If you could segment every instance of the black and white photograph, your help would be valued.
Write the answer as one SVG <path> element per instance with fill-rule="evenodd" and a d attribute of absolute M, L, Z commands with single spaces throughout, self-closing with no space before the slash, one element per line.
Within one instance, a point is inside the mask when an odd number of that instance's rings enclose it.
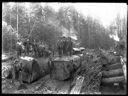
<path fill-rule="evenodd" d="M 125 3 L 109 3 L 77 2 L 2 2 L 2 43 L 1 78 L 2 94 L 80 94 L 117 95 L 127 95 L 127 30 L 127 19 L 128 5 Z"/>

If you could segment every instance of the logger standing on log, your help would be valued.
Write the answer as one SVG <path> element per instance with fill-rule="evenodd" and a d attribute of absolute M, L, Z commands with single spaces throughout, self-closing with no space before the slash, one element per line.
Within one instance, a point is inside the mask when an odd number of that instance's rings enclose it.
<path fill-rule="evenodd" d="M 19 58 L 20 55 L 21 57 L 22 48 L 20 40 L 18 40 L 18 43 L 17 41 L 16 45 L 17 57 Z"/>
<path fill-rule="evenodd" d="M 30 47 L 30 43 L 29 39 L 27 39 L 26 46 L 26 54 L 29 55 Z"/>
<path fill-rule="evenodd" d="M 63 47 L 63 52 L 66 56 L 67 54 L 67 46 L 68 42 L 67 38 L 64 38 L 64 40 L 63 44 L 64 42 Z"/>
<path fill-rule="evenodd" d="M 34 39 L 33 47 L 34 51 L 33 49 L 34 52 L 34 55 L 37 56 L 37 45 L 35 40 Z"/>
<path fill-rule="evenodd" d="M 62 37 L 60 44 L 62 54 L 64 55 L 64 47 L 65 37 Z"/>
<path fill-rule="evenodd" d="M 27 53 L 27 41 L 26 39 L 23 43 L 23 44 L 25 48 L 25 56 Z"/>
<path fill-rule="evenodd" d="M 60 43 L 61 51 L 61 55 L 64 55 L 65 53 L 65 39 L 67 38 L 63 37 L 62 38 Z"/>
<path fill-rule="evenodd" d="M 59 39 L 57 43 L 57 48 L 59 56 L 62 56 L 62 40 Z"/>
<path fill-rule="evenodd" d="M 72 42 L 70 37 L 68 37 L 68 43 L 67 41 L 68 45 L 67 43 L 67 49 L 68 55 L 70 55 L 71 57 L 72 53 L 73 42 Z"/>

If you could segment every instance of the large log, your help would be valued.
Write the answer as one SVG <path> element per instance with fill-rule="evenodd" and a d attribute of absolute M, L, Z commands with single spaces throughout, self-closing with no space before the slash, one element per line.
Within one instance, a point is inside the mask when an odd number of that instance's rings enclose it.
<path fill-rule="evenodd" d="M 14 72 L 13 70 L 14 74 L 13 75 L 17 74 L 15 79 L 20 79 L 20 81 L 28 83 L 30 83 L 35 82 L 33 81 L 40 79 L 38 78 L 44 77 L 47 73 L 48 75 L 49 68 L 48 63 L 48 59 L 45 59 L 41 58 L 37 59 L 30 57 L 24 56 L 26 57 L 21 57 L 20 56 L 19 61 L 18 63 L 14 65 Z"/>
<path fill-rule="evenodd" d="M 50 69 L 50 66 L 48 65 L 49 59 L 47 58 L 40 58 L 36 59 L 36 60 L 40 66 L 41 70 L 42 71 L 46 73 L 46 74 L 49 73 Z"/>
<path fill-rule="evenodd" d="M 122 63 L 118 62 L 115 62 L 117 63 L 112 63 L 106 66 L 114 65 L 117 64 L 117 65 Z"/>
<path fill-rule="evenodd" d="M 73 56 L 64 56 L 55 58 L 52 62 L 52 75 L 51 73 L 52 78 L 59 80 L 65 80 L 69 78 L 71 78 L 72 74 L 76 71 L 74 70 L 77 70 L 77 67 L 78 69 L 81 64 L 81 57 L 76 55 L 71 55 Z"/>
<path fill-rule="evenodd" d="M 124 76 L 119 76 L 117 77 L 106 78 L 102 78 L 101 82 L 104 83 L 115 83 L 124 82 L 125 79 Z"/>
<path fill-rule="evenodd" d="M 104 67 L 103 70 L 111 70 L 118 69 L 122 68 L 122 65 L 120 63 L 116 63 L 116 64 L 109 65 Z"/>
<path fill-rule="evenodd" d="M 113 77 L 118 76 L 122 76 L 123 74 L 123 70 L 121 69 L 114 69 L 116 70 L 103 71 L 102 76 L 105 77 L 112 77 L 115 76 Z"/>
<path fill-rule="evenodd" d="M 53 79 L 62 80 L 64 80 L 70 77 L 70 70 L 68 70 L 67 66 L 70 65 L 72 66 L 72 64 L 68 62 L 64 61 L 60 61 L 52 63 L 53 68 L 52 69 L 52 74 L 51 75 Z"/>
<path fill-rule="evenodd" d="M 112 59 L 109 61 L 112 65 L 113 64 L 119 62 L 120 62 L 120 57 L 118 56 L 114 56 L 110 58 Z"/>

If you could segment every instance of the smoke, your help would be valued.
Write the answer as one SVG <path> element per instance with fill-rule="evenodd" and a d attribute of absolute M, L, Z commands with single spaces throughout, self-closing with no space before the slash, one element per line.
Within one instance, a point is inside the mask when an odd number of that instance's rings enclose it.
<path fill-rule="evenodd" d="M 71 27 L 70 32 L 67 28 L 63 27 L 61 28 L 62 34 L 63 35 L 61 36 L 70 37 L 75 40 L 77 40 L 78 39 L 76 35 L 76 32 L 73 27 L 72 29 Z"/>
<path fill-rule="evenodd" d="M 115 35 L 109 35 L 111 39 L 112 38 L 116 41 L 120 41 L 120 40 L 117 34 Z"/>

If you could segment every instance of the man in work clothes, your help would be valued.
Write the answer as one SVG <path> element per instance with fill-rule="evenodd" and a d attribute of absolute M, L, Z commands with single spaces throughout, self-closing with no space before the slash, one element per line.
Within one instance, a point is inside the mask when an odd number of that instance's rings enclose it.
<path fill-rule="evenodd" d="M 18 43 L 17 41 L 16 46 L 17 55 L 18 59 L 20 55 L 21 57 L 22 50 L 22 48 L 21 44 L 22 44 L 18 39 Z"/>
<path fill-rule="evenodd" d="M 63 55 L 66 55 L 66 48 L 67 44 L 66 37 L 63 37 L 62 41 L 63 39 L 62 43 L 63 49 Z"/>
<path fill-rule="evenodd" d="M 68 52 L 68 45 L 69 41 L 68 38 L 66 38 L 65 43 L 65 53 L 67 56 Z"/>
<path fill-rule="evenodd" d="M 29 55 L 30 49 L 30 42 L 28 38 L 27 41 L 27 47 L 26 45 L 27 51 L 27 55 Z"/>
<path fill-rule="evenodd" d="M 59 56 L 62 56 L 62 40 L 59 39 L 57 43 L 57 48 Z"/>
<path fill-rule="evenodd" d="M 36 41 L 34 39 L 33 47 L 34 51 L 34 55 L 37 56 L 38 53 L 37 48 L 38 47 Z"/>
<path fill-rule="evenodd" d="M 25 50 L 25 54 L 28 55 L 29 55 L 29 50 L 30 46 L 29 48 L 30 44 L 29 39 L 28 39 L 24 41 Z"/>
<path fill-rule="evenodd" d="M 73 42 L 72 42 L 70 37 L 68 37 L 67 47 L 67 51 L 70 56 L 72 55 Z"/>
<path fill-rule="evenodd" d="M 27 46 L 26 48 L 27 44 L 27 40 L 24 40 L 23 44 L 25 48 L 25 56 L 27 53 Z"/>

